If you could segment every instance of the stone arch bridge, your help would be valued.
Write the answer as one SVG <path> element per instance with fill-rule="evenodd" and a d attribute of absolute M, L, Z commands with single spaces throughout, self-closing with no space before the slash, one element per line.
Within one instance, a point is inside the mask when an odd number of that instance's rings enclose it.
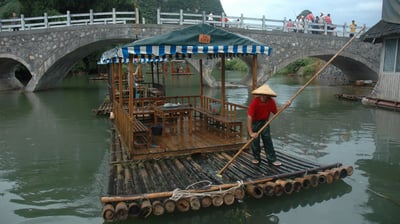
<path fill-rule="evenodd" d="M 145 38 L 180 29 L 181 25 L 129 24 L 105 24 L 101 25 L 73 26 L 57 28 L 11 32 L 0 32 L 0 90 L 20 89 L 26 91 L 36 91 L 54 88 L 63 80 L 74 64 L 91 53 L 110 49 L 120 44 L 125 44 L 140 39 Z M 233 28 L 228 28 L 229 31 L 250 37 L 272 47 L 272 55 L 259 57 L 258 79 L 260 83 L 268 79 L 270 74 L 296 60 L 306 57 L 316 57 L 327 61 L 349 40 L 348 38 L 311 34 L 305 34 L 290 32 L 248 30 Z M 382 45 L 374 45 L 356 40 L 332 63 L 340 69 L 352 80 L 364 79 L 377 80 L 379 68 L 379 57 Z M 31 74 L 31 78 L 25 86 L 15 77 L 15 71 L 19 65 L 23 65 Z M 250 84 L 251 74 L 242 79 L 243 84 Z M 251 58 L 245 57 L 241 59 L 250 65 Z M 208 64 L 210 70 L 215 65 L 215 61 Z M 212 77 L 205 80 L 212 86 Z"/>

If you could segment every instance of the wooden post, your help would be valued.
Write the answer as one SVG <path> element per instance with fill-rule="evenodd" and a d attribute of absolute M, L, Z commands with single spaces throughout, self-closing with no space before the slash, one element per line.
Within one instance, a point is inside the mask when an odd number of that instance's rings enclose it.
<path fill-rule="evenodd" d="M 255 90 L 257 87 L 257 68 L 258 70 L 257 63 L 257 55 L 253 55 L 252 64 L 252 90 Z"/>
<path fill-rule="evenodd" d="M 199 73 L 200 79 L 200 107 L 203 108 L 202 98 L 203 98 L 203 72 L 202 59 L 200 59 L 199 62 L 199 71 L 200 75 Z"/>
<path fill-rule="evenodd" d="M 129 98 L 128 105 L 128 109 L 129 129 L 129 135 L 128 139 L 129 143 L 129 150 L 133 150 L 134 146 L 134 142 L 135 140 L 133 134 L 133 125 L 134 127 L 133 120 L 133 106 L 136 95 L 136 90 L 134 86 L 135 76 L 134 72 L 133 57 L 131 54 L 129 58 L 128 71 L 129 83 L 128 88 Z M 123 107 L 122 103 L 120 107 Z"/>
<path fill-rule="evenodd" d="M 154 67 L 154 62 L 151 62 L 150 65 L 151 69 L 150 67 L 151 71 L 152 88 L 153 86 L 154 88 L 154 81 L 155 83 L 154 76 L 154 69 L 153 65 Z"/>
<path fill-rule="evenodd" d="M 118 70 L 119 86 L 119 103 L 121 108 L 123 105 L 123 87 L 122 89 L 123 85 L 122 72 L 122 58 L 119 58 Z"/>
<path fill-rule="evenodd" d="M 115 102 L 116 100 L 116 88 L 115 71 L 115 65 L 114 61 L 112 61 L 111 70 L 111 85 L 112 91 L 111 89 L 112 93 L 112 102 Z M 114 106 L 115 108 L 115 105 Z"/>
<path fill-rule="evenodd" d="M 129 76 L 129 93 L 128 110 L 129 118 L 133 113 L 133 103 L 134 97 L 137 97 L 133 94 L 137 91 L 134 91 L 134 67 L 132 59 L 133 59 L 132 55 L 130 55 L 129 60 L 129 66 L 128 64 L 129 72 L 128 70 Z"/>
<path fill-rule="evenodd" d="M 222 116 L 225 115 L 225 100 L 226 102 L 225 93 L 225 58 L 225 54 L 221 54 L 221 112 Z"/>

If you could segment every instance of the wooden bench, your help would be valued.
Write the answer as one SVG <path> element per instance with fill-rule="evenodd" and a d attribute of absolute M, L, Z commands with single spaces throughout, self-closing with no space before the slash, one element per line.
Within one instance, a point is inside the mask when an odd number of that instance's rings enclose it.
<path fill-rule="evenodd" d="M 150 129 L 144 125 L 141 121 L 135 118 L 133 120 L 133 128 L 134 144 L 135 148 L 141 148 L 145 147 L 150 148 L 151 146 L 151 137 L 152 137 Z"/>
<path fill-rule="evenodd" d="M 205 108 L 196 107 L 194 110 L 199 115 L 200 119 L 206 120 L 208 124 L 223 129 L 224 135 L 226 137 L 233 137 L 237 136 L 241 137 L 242 135 L 242 122 L 239 120 L 234 119 L 232 116 L 226 115 L 222 115 L 213 113 Z"/>

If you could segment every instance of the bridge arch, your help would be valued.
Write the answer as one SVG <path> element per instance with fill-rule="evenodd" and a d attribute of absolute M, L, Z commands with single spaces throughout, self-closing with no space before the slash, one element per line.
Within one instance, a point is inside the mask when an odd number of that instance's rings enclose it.
<path fill-rule="evenodd" d="M 374 67 L 370 65 L 371 61 L 366 60 L 365 58 L 350 52 L 348 52 L 337 56 L 332 62 L 330 66 L 334 66 L 342 71 L 345 76 L 351 81 L 360 80 L 378 80 L 378 72 L 375 70 L 379 69 Z M 321 52 L 315 51 L 308 52 L 307 54 L 294 54 L 287 58 L 281 62 L 275 65 L 275 70 L 281 69 L 287 66 L 291 63 L 306 57 L 312 57 L 320 59 L 327 62 L 337 53 L 333 50 L 329 50 L 322 55 Z"/>
<path fill-rule="evenodd" d="M 31 69 L 32 69 L 30 64 L 22 58 L 16 55 L 7 53 L 0 53 L 0 90 L 3 89 L 13 90 L 16 89 L 20 89 L 24 88 L 24 84 L 16 77 L 15 73 L 19 65 L 22 65 L 25 69 L 31 73 Z"/>

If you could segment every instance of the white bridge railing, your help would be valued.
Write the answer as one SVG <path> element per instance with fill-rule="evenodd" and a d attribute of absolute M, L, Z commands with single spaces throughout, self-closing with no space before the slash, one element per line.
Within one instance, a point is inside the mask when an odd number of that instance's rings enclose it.
<path fill-rule="evenodd" d="M 204 12 L 201 14 L 184 13 L 182 9 L 179 13 L 161 12 L 158 8 L 157 13 L 157 24 L 176 24 L 183 25 L 204 23 L 208 23 L 215 26 L 224 27 L 231 27 L 245 29 L 256 30 L 275 31 L 292 32 L 311 33 L 328 35 L 348 37 L 350 33 L 350 27 L 346 24 L 341 25 L 339 24 L 330 24 L 332 25 L 325 24 L 306 22 L 300 22 L 292 21 L 293 26 L 289 27 L 288 22 L 285 17 L 283 20 L 271 19 L 266 19 L 264 15 L 262 18 L 245 17 L 243 14 L 240 16 L 225 16 L 222 12 L 222 15 L 211 15 L 212 21 L 209 15 Z M 356 32 L 362 28 L 362 26 L 357 26 Z"/>
<path fill-rule="evenodd" d="M 81 25 L 109 24 L 118 24 L 135 23 L 139 23 L 139 17 L 138 8 L 134 13 L 133 11 L 125 12 L 117 12 L 114 8 L 111 12 L 98 12 L 94 13 L 91 9 L 89 13 L 85 13 L 71 14 L 68 10 L 66 15 L 49 16 L 44 12 L 44 16 L 38 17 L 31 17 L 25 18 L 23 14 L 17 19 L 0 19 L 0 32 L 4 31 L 27 30 L 42 29 L 62 27 Z"/>
<path fill-rule="evenodd" d="M 208 23 L 215 26 L 222 27 L 231 27 L 243 29 L 257 30 L 274 31 L 293 32 L 312 33 L 348 37 L 350 33 L 348 24 L 341 25 L 337 24 L 327 25 L 328 24 L 306 23 L 301 23 L 293 21 L 293 27 L 288 27 L 288 20 L 266 19 L 264 15 L 262 18 L 245 17 L 243 14 L 239 16 L 225 16 L 224 14 L 211 16 L 212 20 L 209 19 L 210 16 L 204 12 L 202 14 L 184 13 L 182 9 L 178 12 L 162 12 L 157 8 L 157 24 L 166 24 L 189 25 L 203 23 Z M 0 19 L 0 32 L 18 30 L 26 30 L 43 29 L 81 25 L 108 24 L 115 24 L 140 23 L 138 8 L 136 11 L 118 12 L 114 9 L 110 12 L 98 12 L 94 13 L 92 9 L 87 13 L 71 14 L 68 10 L 66 15 L 48 16 L 46 12 L 42 17 L 32 17 L 26 18 L 22 15 L 16 19 Z M 145 24 L 145 18 L 142 18 L 142 23 Z M 360 25 L 357 30 L 362 28 Z"/>

